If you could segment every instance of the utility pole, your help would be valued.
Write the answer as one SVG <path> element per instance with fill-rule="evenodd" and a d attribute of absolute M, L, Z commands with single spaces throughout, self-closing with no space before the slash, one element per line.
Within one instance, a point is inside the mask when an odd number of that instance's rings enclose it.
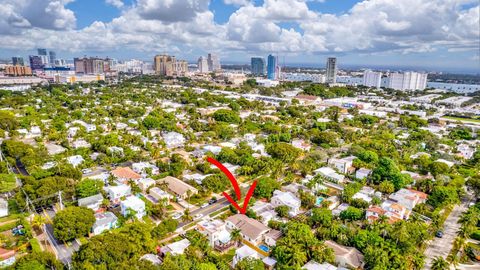
<path fill-rule="evenodd" d="M 62 195 L 62 191 L 59 191 L 58 194 L 59 198 L 59 202 L 60 210 L 63 210 L 64 208 L 61 193 Z"/>

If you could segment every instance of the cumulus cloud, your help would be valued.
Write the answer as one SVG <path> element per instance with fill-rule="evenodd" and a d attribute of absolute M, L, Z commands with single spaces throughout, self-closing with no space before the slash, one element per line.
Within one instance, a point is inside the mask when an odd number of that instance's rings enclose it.
<path fill-rule="evenodd" d="M 228 5 L 243 6 L 248 4 L 252 2 L 249 0 L 223 0 L 224 3 Z"/>
<path fill-rule="evenodd" d="M 122 0 L 105 0 L 106 3 L 113 6 L 117 8 L 121 8 L 125 5 L 124 4 Z"/>
<path fill-rule="evenodd" d="M 188 21 L 192 21 L 195 17 L 197 13 L 208 11 L 209 0 L 138 0 L 137 3 L 138 14 L 145 19 L 158 20 L 166 22 Z"/>
<path fill-rule="evenodd" d="M 209 8 L 210 0 L 138 0 L 131 6 L 126 6 L 121 0 L 105 0 L 109 4 L 121 6 L 122 14 L 108 22 L 95 22 L 83 29 L 75 29 L 75 14 L 64 6 L 71 0 L 0 0 L 0 48 L 37 47 L 66 48 L 72 51 L 110 51 L 120 49 L 128 49 L 145 52 L 202 50 L 209 51 L 261 53 L 276 52 L 287 54 L 309 54 L 334 52 L 351 53 L 372 53 L 383 52 L 410 53 L 427 52 L 440 49 L 453 51 L 478 50 L 480 16 L 478 4 L 473 0 L 438 0 L 433 2 L 426 0 L 371 0 L 358 3 L 344 14 L 327 14 L 311 10 L 308 5 L 309 0 L 264 0 L 261 5 L 255 5 L 254 1 L 224 0 L 224 2 L 239 5 L 236 11 L 232 13 L 226 23 L 221 24 L 214 22 L 214 14 Z"/>

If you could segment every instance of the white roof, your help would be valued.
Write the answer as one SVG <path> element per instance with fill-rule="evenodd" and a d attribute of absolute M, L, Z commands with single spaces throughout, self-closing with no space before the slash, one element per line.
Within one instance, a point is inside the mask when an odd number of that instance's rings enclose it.
<path fill-rule="evenodd" d="M 166 251 L 171 253 L 172 255 L 176 255 L 183 254 L 184 250 L 190 245 L 190 243 L 188 239 L 182 239 L 182 240 L 175 242 L 164 247 L 168 249 Z"/>
<path fill-rule="evenodd" d="M 255 257 L 257 253 L 257 252 L 248 246 L 247 245 L 243 245 L 243 246 L 236 250 L 235 254 L 239 257 L 240 260 L 247 257 Z"/>
<path fill-rule="evenodd" d="M 145 202 L 137 197 L 132 195 L 125 198 L 125 200 L 124 200 L 120 203 L 126 207 L 124 208 L 128 208 L 137 209 L 143 207 L 144 209 L 145 205 Z"/>

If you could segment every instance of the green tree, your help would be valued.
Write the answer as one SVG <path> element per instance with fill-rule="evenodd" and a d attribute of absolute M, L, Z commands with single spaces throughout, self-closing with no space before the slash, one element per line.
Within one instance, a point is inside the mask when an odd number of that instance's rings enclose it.
<path fill-rule="evenodd" d="M 340 218 L 344 220 L 348 220 L 352 221 L 355 220 L 359 220 L 363 218 L 364 212 L 362 209 L 354 208 L 356 207 L 349 206 L 348 208 L 340 213 Z"/>
<path fill-rule="evenodd" d="M 266 149 L 268 154 L 270 154 L 273 158 L 278 159 L 284 162 L 289 163 L 294 161 L 300 154 L 300 150 L 296 148 L 290 144 L 282 142 L 278 142 L 278 143 L 269 144 Z"/>
<path fill-rule="evenodd" d="M 432 162 L 430 166 L 430 172 L 435 176 L 442 174 L 446 174 L 449 170 L 450 169 L 448 165 L 442 162 Z"/>
<path fill-rule="evenodd" d="M 65 269 L 64 265 L 59 261 L 55 257 L 52 253 L 41 251 L 43 252 L 33 252 L 19 258 L 14 265 L 12 269 L 21 270 L 46 270 L 51 269 L 60 270 Z"/>
<path fill-rule="evenodd" d="M 263 263 L 262 260 L 258 259 L 251 258 L 247 257 L 247 258 L 240 260 L 235 266 L 235 270 L 264 270 L 265 268 Z"/>
<path fill-rule="evenodd" d="M 290 210 L 290 208 L 289 207 L 285 205 L 280 205 L 282 206 L 278 206 L 275 208 L 276 214 L 277 212 L 278 216 L 283 217 L 287 217 Z"/>
<path fill-rule="evenodd" d="M 92 209 L 81 207 L 68 207 L 63 210 L 57 213 L 53 220 L 54 236 L 58 239 L 62 241 L 69 241 L 79 237 L 87 235 L 90 231 L 95 221 L 94 213 Z"/>
<path fill-rule="evenodd" d="M 226 109 L 219 109 L 221 110 L 217 110 L 213 115 L 213 118 L 217 121 L 229 123 L 240 123 L 241 121 L 241 119 L 238 114 L 234 111 Z"/>
<path fill-rule="evenodd" d="M 432 265 L 431 269 L 434 270 L 446 270 L 450 269 L 448 262 L 442 257 L 437 256 L 437 257 L 434 258 L 432 262 Z"/>
<path fill-rule="evenodd" d="M 275 180 L 275 179 L 268 177 L 262 177 L 257 180 L 257 185 L 254 191 L 254 195 L 258 198 L 265 198 L 270 199 L 273 194 L 274 191 L 280 188 L 280 183 Z"/>
<path fill-rule="evenodd" d="M 384 193 L 389 194 L 393 193 L 395 191 L 395 187 L 393 183 L 387 180 L 381 182 L 378 188 L 380 192 Z"/>
<path fill-rule="evenodd" d="M 95 195 L 99 193 L 103 187 L 103 181 L 99 180 L 91 179 L 85 179 L 80 182 L 76 187 L 76 193 L 78 197 L 83 198 Z"/>
<path fill-rule="evenodd" d="M 15 175 L 11 174 L 0 174 L 0 193 L 4 193 L 9 192 L 16 188 L 16 179 Z"/>
<path fill-rule="evenodd" d="M 311 219 L 315 225 L 319 225 L 324 227 L 328 227 L 331 226 L 333 218 L 333 214 L 332 214 L 331 210 L 330 210 L 326 208 L 315 208 L 312 210 L 312 214 Z"/>

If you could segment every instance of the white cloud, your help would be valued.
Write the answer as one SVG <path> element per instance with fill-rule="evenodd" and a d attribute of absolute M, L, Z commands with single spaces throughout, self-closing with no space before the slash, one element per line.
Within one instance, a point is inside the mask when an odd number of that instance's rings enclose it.
<path fill-rule="evenodd" d="M 106 3 L 113 6 L 117 8 L 122 8 L 124 6 L 124 2 L 121 0 L 105 0 Z"/>
<path fill-rule="evenodd" d="M 188 21 L 192 21 L 195 17 L 197 13 L 208 11 L 209 0 L 138 0 L 136 9 L 141 17 L 145 19 L 156 20 L 167 22 Z"/>
<path fill-rule="evenodd" d="M 248 4 L 252 2 L 249 0 L 223 0 L 224 3 L 228 5 L 243 6 Z"/>

